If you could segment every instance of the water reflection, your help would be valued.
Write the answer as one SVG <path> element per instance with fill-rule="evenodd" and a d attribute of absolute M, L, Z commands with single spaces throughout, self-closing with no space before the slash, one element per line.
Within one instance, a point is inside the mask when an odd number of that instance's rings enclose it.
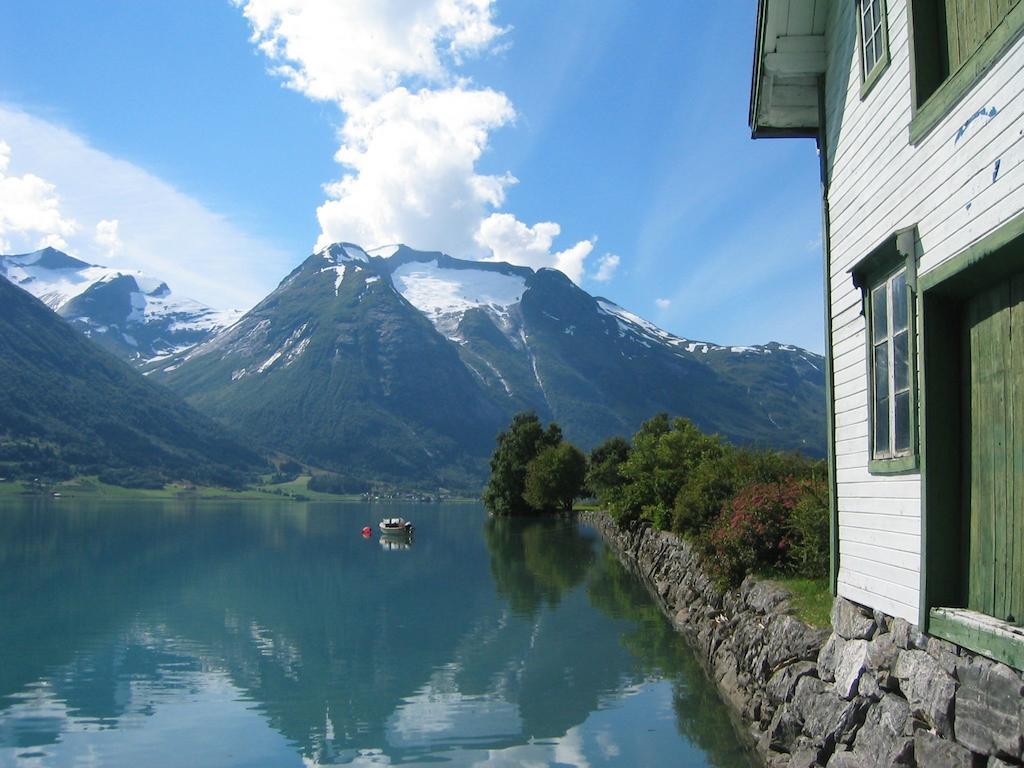
<path fill-rule="evenodd" d="M 411 548 L 414 542 L 414 538 L 411 534 L 405 537 L 381 536 L 378 537 L 379 543 L 382 549 L 388 551 L 398 551 L 407 550 Z"/>
<path fill-rule="evenodd" d="M 375 764 L 448 760 L 457 764 L 539 762 L 656 764 L 655 749 L 685 756 L 684 765 L 744 765 L 719 703 L 643 591 L 599 545 L 593 535 L 565 522 L 485 520 L 479 508 L 461 506 L 417 507 L 417 543 L 397 553 L 359 535 L 372 511 L 362 506 L 133 504 L 95 505 L 65 499 L 59 506 L 18 503 L 0 506 L 0 615 L 10 619 L 0 622 L 0 764 L 65 765 L 89 753 L 108 765 Z"/>

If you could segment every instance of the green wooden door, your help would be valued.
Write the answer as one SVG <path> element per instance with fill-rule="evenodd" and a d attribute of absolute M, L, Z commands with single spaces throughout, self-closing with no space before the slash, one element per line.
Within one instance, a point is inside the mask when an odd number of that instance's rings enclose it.
<path fill-rule="evenodd" d="M 944 0 L 945 6 L 949 69 L 950 73 L 956 72 L 980 47 L 985 40 L 1020 0 Z"/>
<path fill-rule="evenodd" d="M 965 312 L 965 501 L 969 506 L 969 571 L 967 575 L 967 608 L 1018 624 L 1024 620 L 1024 272 L 968 300 Z"/>

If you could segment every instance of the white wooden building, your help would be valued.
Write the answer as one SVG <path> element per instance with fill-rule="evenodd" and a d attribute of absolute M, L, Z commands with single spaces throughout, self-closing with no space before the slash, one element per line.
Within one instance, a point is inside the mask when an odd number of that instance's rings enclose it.
<path fill-rule="evenodd" d="M 822 173 L 829 408 L 830 469 L 833 481 L 833 575 L 838 595 L 911 622 L 930 633 L 1024 669 L 1024 337 L 1024 0 L 759 0 L 750 114 L 753 137 L 808 137 L 818 142 Z"/>

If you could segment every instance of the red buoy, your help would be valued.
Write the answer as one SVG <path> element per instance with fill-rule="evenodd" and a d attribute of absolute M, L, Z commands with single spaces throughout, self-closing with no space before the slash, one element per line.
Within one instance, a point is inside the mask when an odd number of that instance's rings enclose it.
<path fill-rule="evenodd" d="M 370 538 L 372 535 L 372 528 L 369 526 L 364 526 L 362 529 L 362 536 L 365 538 Z"/>

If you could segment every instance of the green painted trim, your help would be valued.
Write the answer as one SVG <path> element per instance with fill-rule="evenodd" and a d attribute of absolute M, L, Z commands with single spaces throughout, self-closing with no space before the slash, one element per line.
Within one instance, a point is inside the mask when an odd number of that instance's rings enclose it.
<path fill-rule="evenodd" d="M 862 313 L 865 319 L 865 357 L 868 380 L 868 401 L 867 408 L 868 426 L 867 449 L 869 457 L 868 468 L 870 474 L 887 475 L 914 473 L 918 468 L 921 440 L 919 429 L 921 421 L 918 410 L 920 398 L 919 369 L 917 352 L 919 347 L 918 336 L 919 330 L 917 298 L 918 288 L 916 245 L 918 239 L 916 226 L 900 230 L 891 235 L 848 270 L 856 287 L 862 290 Z M 870 291 L 904 267 L 906 272 L 910 348 L 908 352 L 910 360 L 910 425 L 911 445 L 908 453 L 892 458 L 874 458 L 874 400 L 873 395 L 874 367 L 871 332 L 872 325 Z"/>
<path fill-rule="evenodd" d="M 919 458 L 916 452 L 907 455 L 889 459 L 869 459 L 869 473 L 875 475 L 893 475 L 915 473 L 919 470 Z M 912 414 L 912 429 L 917 420 Z M 911 397 L 913 401 L 913 391 Z"/>
<path fill-rule="evenodd" d="M 979 48 L 957 71 L 951 73 L 921 105 L 914 99 L 914 111 L 909 128 L 909 143 L 916 145 L 953 109 L 971 87 L 976 84 L 1006 50 L 1024 31 L 1024 3 L 1018 3 L 999 24 Z M 913 83 L 917 76 L 912 76 Z"/>
<path fill-rule="evenodd" d="M 944 283 L 966 271 L 976 268 L 980 271 L 996 273 L 992 276 L 986 275 L 988 280 L 997 279 L 1000 273 L 1007 275 L 1014 271 L 1019 271 L 1020 263 L 1020 255 L 1007 252 L 990 267 L 981 265 L 990 256 L 1024 235 L 1024 213 L 1019 213 L 1000 227 L 955 256 L 938 265 L 921 276 L 919 280 L 922 292 L 941 290 Z M 950 295 L 961 295 L 974 291 L 961 289 L 957 291 L 951 290 L 943 291 Z M 1024 2 L 1017 7 L 1024 8 Z"/>
<path fill-rule="evenodd" d="M 880 5 L 882 16 L 882 30 L 883 56 L 875 64 L 869 73 L 864 73 L 863 58 L 863 15 L 861 11 L 862 0 L 856 3 L 855 11 L 857 18 L 857 52 L 861 76 L 860 97 L 863 101 L 882 75 L 888 68 L 890 61 L 887 4 L 885 0 L 881 0 Z"/>
<path fill-rule="evenodd" d="M 928 633 L 954 643 L 970 650 L 1006 664 L 1019 670 L 1024 670 L 1024 632 L 1018 627 L 992 619 L 983 615 L 961 609 L 941 608 L 934 608 L 929 612 Z"/>
<path fill-rule="evenodd" d="M 835 414 L 834 357 L 832 345 L 833 329 L 830 295 L 831 280 L 830 209 L 828 200 L 829 184 L 825 97 L 825 79 L 823 75 L 818 82 L 818 97 L 819 117 L 818 142 L 821 190 L 823 245 L 823 262 L 825 331 L 825 375 L 826 393 L 827 465 L 829 484 L 830 571 L 830 583 L 832 595 L 837 595 L 840 558 L 838 508 L 838 492 L 835 453 Z"/>
<path fill-rule="evenodd" d="M 959 391 L 961 374 L 959 357 L 951 359 L 949 353 L 950 343 L 957 338 L 962 300 L 993 282 L 1019 271 L 1024 260 L 1024 213 L 1020 213 L 968 248 L 919 277 L 918 308 L 920 321 L 918 333 L 921 405 L 921 477 L 922 481 L 920 599 L 919 626 L 928 630 L 935 605 L 954 605 L 965 600 L 963 580 L 964 558 L 961 546 L 964 517 L 959 479 L 961 446 Z M 932 459 L 930 445 L 952 437 L 955 447 L 952 457 L 948 445 Z"/>
<path fill-rule="evenodd" d="M 920 321 L 917 332 L 917 347 L 919 358 L 917 365 L 920 371 L 919 388 L 920 399 L 919 408 L 920 470 L 921 506 L 920 511 L 921 519 L 919 532 L 921 540 L 920 547 L 919 582 L 919 608 L 918 625 L 923 631 L 928 625 L 929 609 L 926 597 L 928 590 L 927 567 L 929 539 L 928 534 L 928 473 L 927 469 L 928 443 L 927 431 L 928 427 L 928 390 L 926 385 L 925 350 L 927 317 L 924 311 L 924 289 L 916 292 L 916 307 Z"/>
<path fill-rule="evenodd" d="M 847 270 L 851 277 L 855 286 L 862 289 L 872 286 L 907 264 L 906 253 L 902 252 L 898 240 L 902 230 L 888 236 L 874 248 Z"/>

